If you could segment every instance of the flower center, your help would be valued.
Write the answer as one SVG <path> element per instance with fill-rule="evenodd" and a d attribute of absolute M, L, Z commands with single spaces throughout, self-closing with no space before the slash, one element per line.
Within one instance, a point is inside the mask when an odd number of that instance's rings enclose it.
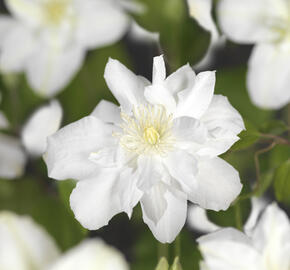
<path fill-rule="evenodd" d="M 67 14 L 68 8 L 69 4 L 68 6 L 69 1 L 65 0 L 48 0 L 48 1 L 44 3 L 44 11 L 47 24 L 48 23 L 52 25 L 59 25 L 66 16 Z"/>
<path fill-rule="evenodd" d="M 116 135 L 120 138 L 120 145 L 128 151 L 146 155 L 164 155 L 173 149 L 174 145 L 174 137 L 172 134 L 172 115 L 167 115 L 165 107 L 158 105 L 140 105 L 134 109 L 131 115 L 120 113 L 123 121 L 121 125 L 123 132 Z"/>

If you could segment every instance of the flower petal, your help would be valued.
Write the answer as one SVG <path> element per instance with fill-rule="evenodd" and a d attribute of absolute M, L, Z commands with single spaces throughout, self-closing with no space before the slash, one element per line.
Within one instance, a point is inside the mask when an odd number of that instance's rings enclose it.
<path fill-rule="evenodd" d="M 191 155 L 184 151 L 180 150 L 172 152 L 167 156 L 167 157 L 163 159 L 163 161 L 172 177 L 176 179 L 181 185 L 185 193 L 190 193 L 192 189 L 196 188 L 197 182 L 196 178 L 197 170 L 197 160 Z"/>
<path fill-rule="evenodd" d="M 1 110 L 0 113 L 0 129 L 7 129 L 9 126 L 9 122 L 5 115 Z"/>
<path fill-rule="evenodd" d="M 62 108 L 59 102 L 54 99 L 50 104 L 45 106 L 41 107 L 32 114 L 28 121 L 23 128 L 21 136 L 22 142 L 26 149 L 31 155 L 38 156 L 42 155 L 45 151 L 47 146 L 47 137 L 51 135 L 56 132 L 59 128 L 61 123 L 62 117 Z"/>
<path fill-rule="evenodd" d="M 91 114 L 91 115 L 96 117 L 100 119 L 105 122 L 110 123 L 121 123 L 121 119 L 120 115 L 121 111 L 120 108 L 113 103 L 105 100 L 101 100 L 95 108 Z"/>
<path fill-rule="evenodd" d="M 165 85 L 166 83 L 166 87 L 171 93 L 174 97 L 177 93 L 183 90 L 190 89 L 192 88 L 195 82 L 196 75 L 192 68 L 191 68 L 189 64 L 183 66 L 166 78 Z"/>
<path fill-rule="evenodd" d="M 193 190 L 189 196 L 191 201 L 198 204 L 203 208 L 217 211 L 221 210 L 225 210 L 229 207 L 232 202 L 239 194 L 242 188 L 242 184 L 240 182 L 239 173 L 229 164 L 220 158 L 216 157 L 211 159 L 200 159 L 198 163 L 197 186 L 195 190 Z"/>
<path fill-rule="evenodd" d="M 90 230 L 96 230 L 108 224 L 109 220 L 115 215 L 121 212 L 126 211 L 130 216 L 133 208 L 142 194 L 136 194 L 136 186 L 131 184 L 132 177 L 126 172 L 122 175 L 118 169 L 110 169 L 104 170 L 104 169 L 98 172 L 98 176 L 78 182 L 76 187 L 73 191 L 70 198 L 70 204 L 77 220 L 86 228 Z"/>
<path fill-rule="evenodd" d="M 129 267 L 123 255 L 116 249 L 105 244 L 102 240 L 98 239 L 90 239 L 82 242 L 82 243 L 70 250 L 66 253 L 49 268 L 51 270 L 71 270 L 88 269 L 117 270 L 129 270 Z"/>
<path fill-rule="evenodd" d="M 78 11 L 79 15 L 79 19 L 76 31 L 76 37 L 79 42 L 83 45 L 89 48 L 95 48 L 108 45 L 113 43 L 119 40 L 125 33 L 129 26 L 130 21 L 128 16 L 119 4 L 118 2 L 112 1 L 79 1 L 79 5 L 76 7 Z M 96 24 L 96 17 L 98 21 Z"/>
<path fill-rule="evenodd" d="M 76 180 L 84 179 L 89 177 L 98 171 L 98 166 L 93 162 L 89 160 L 90 154 L 107 145 L 113 145 L 114 141 L 111 134 L 112 133 L 112 129 L 96 118 L 92 116 L 88 116 L 61 129 L 53 135 L 48 138 L 48 144 L 47 151 L 44 156 L 45 161 L 47 165 L 49 177 L 60 180 L 71 179 L 78 179 Z"/>
<path fill-rule="evenodd" d="M 213 157 L 221 154 L 227 151 L 235 142 L 239 140 L 238 134 L 245 129 L 242 117 L 236 109 L 232 107 L 227 98 L 221 95 L 214 95 L 211 103 L 208 109 L 205 113 L 200 120 L 205 125 L 208 130 L 209 136 L 207 141 L 202 149 L 197 153 L 201 155 L 205 155 Z"/>
<path fill-rule="evenodd" d="M 0 49 L 2 45 L 4 40 L 6 39 L 7 34 L 9 34 L 11 30 L 14 26 L 18 24 L 18 22 L 16 20 L 9 16 L 1 15 L 0 18 Z"/>
<path fill-rule="evenodd" d="M 20 142 L 16 139 L 12 137 L 2 134 L 0 134 L 0 177 L 8 179 L 13 179 L 18 177 L 21 176 L 24 170 L 25 165 L 26 161 L 26 156 L 21 146 Z"/>
<path fill-rule="evenodd" d="M 65 49 L 66 50 L 47 45 L 41 44 L 34 52 L 28 62 L 27 70 L 28 74 L 28 80 L 35 92 L 46 97 L 50 97 L 55 95 L 66 86 L 77 72 L 81 66 L 84 59 L 85 53 L 83 49 L 77 46 L 71 46 Z"/>
<path fill-rule="evenodd" d="M 289 253 L 283 253 L 286 251 L 290 252 L 290 223 L 289 219 L 286 214 L 280 209 L 276 203 L 272 203 L 272 204 L 268 206 L 262 216 L 257 225 L 253 231 L 252 235 L 254 244 L 258 250 L 262 252 L 265 259 L 264 264 L 268 266 L 275 266 L 279 265 L 279 269 L 285 270 L 289 269 L 290 263 Z"/>
<path fill-rule="evenodd" d="M 198 239 L 199 247 L 204 258 L 206 264 L 209 269 L 216 270 L 230 270 L 234 269 L 239 270 L 247 269 L 251 270 L 260 269 L 259 265 L 260 261 L 260 255 L 250 244 L 250 240 L 243 234 L 237 230 L 231 228 L 227 228 L 200 238 Z"/>
<path fill-rule="evenodd" d="M 192 117 L 198 119 L 204 114 L 211 102 L 213 96 L 215 84 L 215 72 L 209 71 L 206 72 L 202 72 L 197 75 L 194 86 L 190 89 L 179 92 L 178 96 L 179 100 L 177 104 L 176 112 L 175 113 L 175 117 L 187 116 Z"/>
<path fill-rule="evenodd" d="M 42 1 L 36 0 L 5 0 L 6 5 L 10 12 L 17 18 L 21 21 L 25 23 L 33 26 L 37 26 L 42 22 L 43 18 L 43 14 L 41 4 Z"/>
<path fill-rule="evenodd" d="M 255 47 L 250 58 L 247 79 L 248 92 L 253 103 L 259 107 L 269 109 L 279 109 L 286 105 L 290 102 L 290 93 L 289 89 L 290 79 L 290 65 L 289 67 L 290 56 L 289 45 L 283 44 L 279 45 L 261 44 Z"/>
<path fill-rule="evenodd" d="M 241 43 L 250 43 L 272 41 L 279 39 L 287 22 L 288 12 L 288 4 L 283 0 L 245 0 L 241 1 L 237 0 L 220 0 L 218 7 L 218 15 L 219 23 L 224 33 L 233 41 Z"/>
<path fill-rule="evenodd" d="M 143 92 L 146 85 L 145 81 L 137 76 L 131 71 L 118 61 L 110 58 L 106 66 L 104 76 L 108 86 L 113 94 L 116 98 L 125 112 L 130 113 L 134 105 L 136 106 L 141 103 L 142 103 L 144 99 Z"/>
<path fill-rule="evenodd" d="M 0 246 L 1 254 L 0 252 L 1 269 L 44 269 L 47 267 L 59 257 L 60 252 L 53 238 L 41 227 L 37 224 L 29 217 L 23 216 L 19 216 L 11 212 L 3 211 L 0 214 Z"/>
<path fill-rule="evenodd" d="M 152 80 L 152 83 L 155 84 L 161 83 L 165 80 L 166 76 L 166 69 L 164 60 L 163 55 L 158 56 L 154 57 L 153 62 Z"/>
<path fill-rule="evenodd" d="M 14 23 L 14 26 L 10 25 L 8 33 L 4 34 L 4 38 L 1 42 L 0 67 L 1 71 L 6 73 L 13 72 L 19 72 L 24 69 L 28 59 L 31 55 L 36 45 L 36 42 L 31 31 L 24 25 L 22 25 L 19 23 Z M 18 45 L 21 44 L 21 46 Z"/>
<path fill-rule="evenodd" d="M 187 199 L 184 193 L 169 187 L 170 186 L 165 186 L 166 188 L 164 193 L 164 188 L 159 187 L 154 187 L 155 191 L 159 189 L 159 192 L 156 192 L 148 194 L 150 197 L 144 201 L 141 198 L 141 203 L 143 215 L 143 220 L 149 227 L 156 239 L 163 243 L 171 243 L 176 237 L 181 230 L 185 223 L 187 210 Z M 165 211 L 159 206 L 163 206 L 163 203 L 159 203 L 165 199 L 167 206 Z M 160 218 L 156 223 L 153 217 L 160 217 L 160 213 L 164 212 Z M 160 182 L 158 185 L 165 185 Z M 157 212 L 159 215 L 156 215 Z"/>

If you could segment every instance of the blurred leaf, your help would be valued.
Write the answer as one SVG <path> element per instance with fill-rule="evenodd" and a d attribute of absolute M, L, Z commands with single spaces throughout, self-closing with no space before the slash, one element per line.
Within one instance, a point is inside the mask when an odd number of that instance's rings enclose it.
<path fill-rule="evenodd" d="M 186 1 L 180 0 L 143 0 L 147 10 L 144 14 L 139 14 L 135 16 L 136 21 L 147 30 L 160 33 L 160 38 L 161 46 L 164 51 L 172 70 L 174 70 L 187 63 L 194 64 L 200 60 L 207 50 L 209 43 L 209 33 L 205 31 L 189 16 Z"/>
<path fill-rule="evenodd" d="M 76 182 L 73 180 L 67 180 L 65 181 L 58 181 L 57 184 L 58 189 L 60 197 L 60 198 L 63 202 L 66 207 L 70 210 L 70 195 L 72 191 L 75 187 L 76 186 Z"/>
<path fill-rule="evenodd" d="M 180 263 L 179 258 L 180 257 L 176 257 L 174 260 L 173 264 L 170 269 L 171 270 L 182 270 L 183 269 Z"/>
<path fill-rule="evenodd" d="M 157 270 L 168 270 L 169 268 L 169 266 L 166 258 L 162 257 L 159 261 L 159 262 L 156 268 L 154 269 Z"/>
<path fill-rule="evenodd" d="M 266 122 L 262 125 L 260 130 L 261 132 L 276 135 L 280 135 L 289 130 L 290 129 L 289 126 L 286 125 L 286 123 L 280 120 L 272 120 L 267 122 Z"/>
<path fill-rule="evenodd" d="M 267 172 L 262 174 L 260 177 L 260 182 L 257 189 L 255 190 L 254 195 L 258 197 L 261 197 L 268 189 L 271 185 L 273 181 L 274 177 L 274 170 L 272 169 Z"/>
<path fill-rule="evenodd" d="M 289 159 L 279 166 L 275 173 L 274 180 L 274 186 L 276 199 L 280 202 L 282 202 L 286 204 L 290 204 L 290 159 Z"/>
<path fill-rule="evenodd" d="M 238 141 L 232 146 L 231 151 L 242 150 L 247 148 L 251 146 L 256 143 L 259 139 L 260 138 L 260 134 L 258 130 L 256 129 L 254 125 L 247 121 L 245 121 L 246 130 L 243 131 L 239 134 L 240 140 Z"/>
<path fill-rule="evenodd" d="M 25 178 L 25 179 L 10 181 L 4 180 L 0 180 L 0 209 L 13 211 L 19 214 L 32 216 L 36 222 L 40 224 L 53 236 L 60 247 L 65 250 L 73 246 L 79 242 L 85 237 L 86 233 L 68 210 L 52 191 L 42 179 L 31 179 Z"/>

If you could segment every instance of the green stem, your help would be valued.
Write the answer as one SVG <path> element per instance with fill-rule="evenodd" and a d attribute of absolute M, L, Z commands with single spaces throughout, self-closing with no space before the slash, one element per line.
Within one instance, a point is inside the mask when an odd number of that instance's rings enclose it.
<path fill-rule="evenodd" d="M 168 244 L 163 244 L 159 242 L 158 243 L 158 255 L 159 259 L 163 257 L 166 257 L 164 258 L 168 259 Z"/>
<path fill-rule="evenodd" d="M 242 231 L 243 227 L 241 213 L 241 211 L 239 203 L 238 202 L 235 206 L 235 218 L 236 226 L 238 230 Z"/>
<path fill-rule="evenodd" d="M 175 240 L 174 245 L 175 258 L 176 257 L 180 257 L 181 253 L 181 242 L 180 235 L 178 235 Z"/>

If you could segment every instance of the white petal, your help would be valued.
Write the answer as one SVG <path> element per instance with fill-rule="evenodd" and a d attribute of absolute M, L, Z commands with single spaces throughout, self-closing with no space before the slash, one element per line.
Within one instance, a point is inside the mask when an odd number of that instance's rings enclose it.
<path fill-rule="evenodd" d="M 286 105 L 290 102 L 290 93 L 289 89 L 290 79 L 290 67 L 289 63 L 290 59 L 290 51 L 289 45 L 283 44 L 279 45 L 264 44 L 255 46 L 250 59 L 247 78 L 247 83 L 249 94 L 253 103 L 261 108 L 272 109 L 278 109 Z"/>
<path fill-rule="evenodd" d="M 136 42 L 151 42 L 158 43 L 159 39 L 159 33 L 155 32 L 152 32 L 148 31 L 135 22 L 134 20 L 131 24 L 130 29 L 128 34 L 131 39 Z"/>
<path fill-rule="evenodd" d="M 117 2 L 113 1 L 86 1 L 84 4 L 81 0 L 77 8 L 79 15 L 79 19 L 76 31 L 76 37 L 79 42 L 83 45 L 90 48 L 95 48 L 111 44 L 119 40 L 125 33 L 129 26 L 130 21 L 128 16 L 122 8 Z"/>
<path fill-rule="evenodd" d="M 200 249 L 204 258 L 206 264 L 209 269 L 214 270 L 242 270 L 246 269 L 253 270 L 259 269 L 259 253 L 251 246 L 250 241 L 246 236 L 237 230 L 229 228 L 205 236 L 198 239 Z"/>
<path fill-rule="evenodd" d="M 42 44 L 40 44 L 38 48 L 34 51 L 29 60 L 27 69 L 29 82 L 37 94 L 47 97 L 50 97 L 55 95 L 65 87 L 71 80 L 80 68 L 84 59 L 85 53 L 83 49 L 79 47 L 75 46 L 71 46 L 64 49 Z"/>
<path fill-rule="evenodd" d="M 88 179 L 78 182 L 76 187 L 71 194 L 70 201 L 71 207 L 77 220 L 86 228 L 92 230 L 96 230 L 108 224 L 109 220 L 115 215 L 121 212 L 125 211 L 130 215 L 133 208 L 138 201 L 139 200 L 135 200 L 137 197 L 135 192 L 136 190 L 135 186 L 131 184 L 132 177 L 125 172 L 125 174 L 120 176 L 120 171 L 115 169 L 110 169 L 106 170 L 101 170 L 96 177 Z"/>
<path fill-rule="evenodd" d="M 170 189 L 167 185 L 165 193 L 161 192 L 155 194 L 151 194 L 151 200 L 146 200 L 146 203 L 143 202 L 143 198 L 141 199 L 141 203 L 143 215 L 143 220 L 149 227 L 153 234 L 157 240 L 163 243 L 170 243 L 174 240 L 181 230 L 185 223 L 187 210 L 187 199 L 184 193 L 171 188 Z M 166 209 L 161 217 L 156 224 L 153 219 L 152 221 L 152 216 L 157 216 L 154 215 L 160 206 L 160 200 L 162 200 L 162 195 L 165 200 L 167 204 Z M 148 211 L 151 214 L 148 217 Z"/>
<path fill-rule="evenodd" d="M 87 178 L 98 171 L 98 166 L 93 162 L 89 160 L 90 154 L 99 150 L 109 144 L 113 144 L 112 133 L 111 129 L 98 119 L 92 116 L 88 116 L 61 129 L 48 138 L 48 144 L 47 151 L 44 156 L 45 161 L 47 165 L 49 177 L 60 180 L 70 179 L 70 178 L 79 180 L 82 179 Z"/>
<path fill-rule="evenodd" d="M 206 211 L 206 210 L 196 205 L 191 205 L 188 210 L 188 213 L 187 222 L 190 228 L 194 230 L 199 232 L 206 233 L 212 232 L 217 230 L 221 228 L 220 227 L 210 221 L 207 216 Z"/>
<path fill-rule="evenodd" d="M 217 211 L 222 210 L 226 210 L 234 200 L 239 194 L 242 188 L 240 181 L 239 174 L 232 166 L 220 158 L 216 157 L 211 159 L 202 159 L 198 161 L 197 185 L 196 189 L 191 192 L 190 196 L 190 200 L 204 208 Z"/>
<path fill-rule="evenodd" d="M 131 71 L 118 61 L 110 58 L 106 66 L 104 76 L 108 86 L 113 94 L 116 98 L 120 104 L 122 109 L 126 112 L 131 112 L 134 105 L 136 106 L 144 101 L 143 93 L 146 82 L 142 79 L 137 76 Z"/>
<path fill-rule="evenodd" d="M 13 72 L 18 72 L 22 71 L 25 67 L 28 58 L 31 62 L 31 58 L 32 53 L 35 48 L 36 44 L 35 38 L 33 36 L 32 32 L 23 25 L 19 23 L 15 23 L 14 25 L 9 27 L 9 32 L 5 34 L 3 41 L 1 41 L 0 67 L 1 71 L 6 73 Z M 21 44 L 21 46 L 18 45 Z"/>
<path fill-rule="evenodd" d="M 211 42 L 216 42 L 218 39 L 219 35 L 217 29 L 217 28 L 211 14 L 212 8 L 212 0 L 187 0 L 190 16 L 194 18 L 203 28 L 211 33 Z"/>
<path fill-rule="evenodd" d="M 190 89 L 192 88 L 195 82 L 196 77 L 195 73 L 192 69 L 189 64 L 183 66 L 169 76 L 167 78 L 165 82 L 166 86 L 167 89 L 174 95 L 183 90 Z"/>
<path fill-rule="evenodd" d="M 45 269 L 58 258 L 60 252 L 51 236 L 41 227 L 33 221 L 30 217 L 20 216 L 6 211 L 0 212 L 0 259 L 1 269 L 15 269 L 19 270 L 40 269 Z"/>
<path fill-rule="evenodd" d="M 110 123 L 121 123 L 121 119 L 120 115 L 121 111 L 120 108 L 113 103 L 105 100 L 101 100 L 94 110 L 91 114 L 91 115 L 96 117 L 100 119 L 105 122 Z"/>
<path fill-rule="evenodd" d="M 26 149 L 31 155 L 38 156 L 42 155 L 45 151 L 47 146 L 47 137 L 55 133 L 59 128 L 61 123 L 62 117 L 62 107 L 58 101 L 54 100 L 48 105 L 41 107 L 33 113 L 24 127 L 21 134 L 22 142 Z"/>
<path fill-rule="evenodd" d="M 163 55 L 158 56 L 154 57 L 153 62 L 152 80 L 152 83 L 155 84 L 161 83 L 165 80 L 166 76 L 166 69 L 164 60 Z"/>
<path fill-rule="evenodd" d="M 16 178 L 22 175 L 25 166 L 26 160 L 26 156 L 21 146 L 20 142 L 16 139 L 12 137 L 2 134 L 0 134 L 0 177 L 10 179 Z"/>
<path fill-rule="evenodd" d="M 254 244 L 259 251 L 263 253 L 264 261 L 265 265 L 273 266 L 279 266 L 279 269 L 285 270 L 289 269 L 290 263 L 289 254 L 284 253 L 285 249 L 290 250 L 290 223 L 289 219 L 285 213 L 278 207 L 276 203 L 272 203 L 272 204 L 268 206 L 262 216 L 252 234 Z"/>
<path fill-rule="evenodd" d="M 242 118 L 238 111 L 232 107 L 227 98 L 221 95 L 214 95 L 211 103 L 208 109 L 201 119 L 201 122 L 207 127 L 209 135 L 208 140 L 204 145 L 204 147 L 198 153 L 201 155 L 207 155 L 213 157 L 221 154 L 227 151 L 235 142 L 239 140 L 238 134 L 245 129 L 244 123 Z"/>
<path fill-rule="evenodd" d="M 90 270 L 94 269 L 111 270 L 129 270 L 129 267 L 123 255 L 116 249 L 107 245 L 102 241 L 98 239 L 89 239 L 91 240 L 86 240 L 63 255 L 49 270 L 74 270 L 85 269 Z"/>
<path fill-rule="evenodd" d="M 0 129 L 7 129 L 9 126 L 9 122 L 8 120 L 2 111 L 0 111 Z"/>
<path fill-rule="evenodd" d="M 28 24 L 32 26 L 38 26 L 42 21 L 43 15 L 41 7 L 41 2 L 43 1 L 35 0 L 5 0 L 5 2 L 10 12 L 19 19 L 23 23 Z"/>
<path fill-rule="evenodd" d="M 0 18 L 0 49 L 3 43 L 6 38 L 7 34 L 9 34 L 11 30 L 14 26 L 18 24 L 18 22 L 16 20 L 9 16 L 1 15 Z"/>
<path fill-rule="evenodd" d="M 163 159 L 163 161 L 172 177 L 176 179 L 181 185 L 185 193 L 190 193 L 190 191 L 197 187 L 197 182 L 196 178 L 197 170 L 197 160 L 191 155 L 184 151 L 180 150 L 172 152 L 167 156 L 167 157 Z"/>
<path fill-rule="evenodd" d="M 197 75 L 194 86 L 190 89 L 185 90 L 178 93 L 179 100 L 176 111 L 175 117 L 187 116 L 192 117 L 198 119 L 204 114 L 211 102 L 213 96 L 215 84 L 215 72 L 208 71 L 206 72 L 202 72 Z"/>
<path fill-rule="evenodd" d="M 232 40 L 241 43 L 252 43 L 266 41 L 277 40 L 280 36 L 287 22 L 288 8 L 285 0 L 245 0 L 241 1 L 237 0 L 220 0 L 218 7 L 218 17 L 220 25 L 224 33 Z"/>
<path fill-rule="evenodd" d="M 174 118 L 172 132 L 175 137 L 178 141 L 185 142 L 205 143 L 206 140 L 208 135 L 206 127 L 203 123 L 198 120 L 195 119 L 190 117 L 180 117 L 175 119 Z"/>

